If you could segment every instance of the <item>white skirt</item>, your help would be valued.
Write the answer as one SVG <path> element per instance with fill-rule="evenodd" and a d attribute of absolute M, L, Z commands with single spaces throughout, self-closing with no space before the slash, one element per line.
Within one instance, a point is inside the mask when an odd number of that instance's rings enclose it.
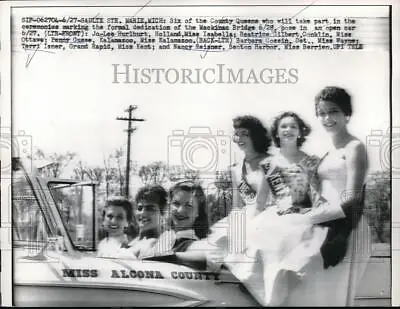
<path fill-rule="evenodd" d="M 276 214 L 276 207 L 272 206 L 268 208 L 249 222 L 247 230 L 245 249 L 241 254 L 231 252 L 225 260 L 225 263 L 233 274 L 244 284 L 252 295 L 264 306 L 274 306 L 281 305 L 288 297 L 290 286 L 289 278 L 300 282 L 306 268 L 320 253 L 320 248 L 327 235 L 327 228 L 304 223 L 298 220 L 292 221 L 290 215 L 280 216 Z"/>
<path fill-rule="evenodd" d="M 283 304 L 286 306 L 354 306 L 355 295 L 358 287 L 361 281 L 371 254 L 371 249 L 370 228 L 365 217 L 362 216 L 357 228 L 352 231 L 349 238 L 349 243 L 345 258 L 337 266 L 323 269 L 323 259 L 321 255 L 316 255 L 304 269 L 305 276 L 302 278 L 301 283 L 295 286 L 290 290 L 287 298 Z"/>
<path fill-rule="evenodd" d="M 245 250 L 241 253 L 229 252 L 224 262 L 232 273 L 244 284 L 249 291 L 258 301 L 262 306 L 339 306 L 352 305 L 354 300 L 355 292 L 365 270 L 370 253 L 369 225 L 363 216 L 356 229 L 350 235 L 347 253 L 343 261 L 334 267 L 323 269 L 323 259 L 320 253 L 320 249 L 327 235 L 328 228 L 319 226 L 302 223 L 298 220 L 292 221 L 293 217 L 289 215 L 280 216 L 276 214 L 276 207 L 270 207 L 247 224 Z"/>

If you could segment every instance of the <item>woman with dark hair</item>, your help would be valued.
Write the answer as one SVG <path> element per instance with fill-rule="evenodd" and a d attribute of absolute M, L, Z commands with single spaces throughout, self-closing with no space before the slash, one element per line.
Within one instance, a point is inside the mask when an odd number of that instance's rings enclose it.
<path fill-rule="evenodd" d="M 161 233 L 164 221 L 164 214 L 167 202 L 167 193 L 163 187 L 159 185 L 151 185 L 140 188 L 135 197 L 135 208 L 134 213 L 137 223 L 139 232 L 137 237 L 132 240 L 124 251 L 121 251 L 120 257 L 141 258 L 152 254 L 154 245 L 156 244 L 157 240 Z"/>
<path fill-rule="evenodd" d="M 208 232 L 208 221 L 206 205 L 206 198 L 202 187 L 198 184 L 191 180 L 187 180 L 176 183 L 169 191 L 169 210 L 167 216 L 167 220 L 169 223 L 170 229 L 164 232 L 160 237 L 155 247 L 155 254 L 166 252 L 184 252 L 193 242 L 205 238 Z"/>
<path fill-rule="evenodd" d="M 103 212 L 103 217 L 102 228 L 104 231 L 105 237 L 100 242 L 98 246 L 97 257 L 115 257 L 119 255 L 120 249 L 127 245 L 128 239 L 126 233 L 130 225 L 133 225 L 133 208 L 131 203 L 127 200 L 123 198 L 114 198 L 107 200 Z"/>
<path fill-rule="evenodd" d="M 303 119 L 299 117 L 296 113 L 288 111 L 282 113 L 274 119 L 273 123 L 271 127 L 271 133 L 273 141 L 276 147 L 280 148 L 281 146 L 279 131 L 280 129 L 285 130 L 285 129 L 289 130 L 290 128 L 298 130 L 297 134 L 295 135 L 296 139 L 296 145 L 300 148 L 305 141 L 307 136 L 311 133 L 311 128 L 305 123 Z M 284 133 L 283 138 L 288 137 Z"/>
<path fill-rule="evenodd" d="M 297 304 L 299 295 L 313 295 L 314 297 L 301 300 L 300 305 L 306 304 L 316 306 L 353 306 L 355 288 L 359 282 L 365 269 L 369 255 L 366 249 L 369 244 L 369 235 L 368 226 L 363 215 L 364 190 L 368 165 L 368 160 L 365 145 L 348 131 L 347 125 L 352 114 L 351 96 L 345 89 L 338 87 L 324 87 L 315 98 L 315 112 L 323 127 L 330 137 L 332 144 L 332 148 L 322 159 L 317 172 L 320 184 L 321 195 L 328 201 L 308 214 L 305 219 L 313 224 L 318 224 L 319 228 L 327 231 L 326 238 L 314 258 L 314 262 L 305 281 L 291 292 L 291 296 L 287 303 L 288 305 Z"/>
<path fill-rule="evenodd" d="M 265 196 L 266 192 L 271 192 L 269 204 L 274 205 L 276 204 L 279 208 L 278 213 L 283 214 L 291 212 L 303 212 L 308 210 L 311 206 L 311 181 L 313 181 L 316 168 L 319 161 L 319 157 L 307 155 L 301 148 L 307 137 L 311 131 L 310 127 L 305 123 L 303 119 L 293 112 L 283 112 L 274 119 L 271 129 L 271 133 L 275 146 L 280 150 L 277 154 L 262 161 L 260 164 L 264 172 L 264 178 L 259 189 Z"/>
<path fill-rule="evenodd" d="M 244 154 L 243 163 L 234 165 L 231 171 L 232 179 L 232 183 L 234 191 L 234 196 L 233 207 L 241 208 L 244 206 L 255 205 L 255 200 L 257 193 L 257 188 L 262 178 L 262 175 L 260 167 L 260 162 L 269 156 L 268 151 L 271 141 L 267 130 L 258 118 L 249 115 L 245 116 L 240 116 L 233 119 L 233 125 L 234 131 L 233 140 Z"/>
<path fill-rule="evenodd" d="M 176 184 L 169 190 L 170 206 L 170 216 L 172 227 L 175 231 L 179 231 L 191 229 L 199 240 L 203 238 L 208 234 L 208 221 L 206 205 L 206 199 L 205 194 L 201 186 L 192 181 L 184 181 Z"/>
<path fill-rule="evenodd" d="M 234 130 L 233 141 L 243 153 L 243 161 L 239 164 L 234 164 L 230 169 L 230 173 L 233 191 L 232 198 L 232 207 L 229 214 L 224 218 L 211 227 L 211 232 L 208 237 L 208 241 L 213 244 L 225 249 L 231 248 L 235 248 L 233 251 L 242 252 L 246 245 L 246 230 L 250 226 L 250 222 L 257 212 L 265 206 L 263 202 L 256 203 L 257 197 L 257 190 L 263 178 L 263 173 L 260 167 L 260 162 L 269 156 L 268 152 L 271 140 L 267 129 L 258 118 L 248 115 L 237 117 L 233 119 L 233 126 Z M 227 236 L 231 233 L 234 234 L 241 230 L 244 235 L 236 239 Z M 220 226 L 228 226 L 228 229 L 221 229 Z M 263 197 L 258 197 L 259 200 Z M 257 206 L 260 208 L 258 211 Z"/>

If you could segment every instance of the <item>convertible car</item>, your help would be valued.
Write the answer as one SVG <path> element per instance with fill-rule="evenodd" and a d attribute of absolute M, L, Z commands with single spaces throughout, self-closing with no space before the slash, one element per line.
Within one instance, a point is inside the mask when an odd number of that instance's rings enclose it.
<path fill-rule="evenodd" d="M 260 306 L 258 302 L 234 276 L 226 268 L 217 273 L 192 265 L 179 265 L 172 254 L 143 260 L 102 258 L 96 257 L 96 246 L 98 242 L 99 228 L 98 219 L 101 213 L 96 204 L 96 183 L 43 178 L 31 163 L 16 158 L 12 160 L 13 172 L 12 188 L 13 260 L 13 301 L 15 306 L 188 306 Z M 356 305 L 388 305 L 390 301 L 390 266 L 386 263 L 374 263 L 378 276 L 367 273 L 377 285 L 371 285 L 371 280 L 365 280 L 366 285 L 358 289 L 354 300 Z"/>

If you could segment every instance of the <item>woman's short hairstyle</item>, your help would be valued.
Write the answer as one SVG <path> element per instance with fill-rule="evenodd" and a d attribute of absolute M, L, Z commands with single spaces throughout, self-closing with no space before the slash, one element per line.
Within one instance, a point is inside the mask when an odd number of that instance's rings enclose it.
<path fill-rule="evenodd" d="M 198 215 L 193 224 L 193 229 L 196 235 L 200 239 L 205 238 L 209 231 L 208 226 L 208 219 L 207 210 L 206 197 L 204 192 L 201 186 L 195 182 L 190 180 L 184 180 L 186 181 L 181 181 L 172 186 L 169 191 L 169 199 L 172 200 L 174 194 L 179 191 L 183 191 L 191 193 L 197 199 L 198 203 Z"/>
<path fill-rule="evenodd" d="M 150 203 L 153 203 L 159 206 L 160 213 L 163 214 L 167 203 L 167 193 L 165 189 L 160 185 L 148 185 L 141 188 L 140 188 L 135 197 L 135 201 L 136 205 L 140 202 L 142 201 Z"/>
<path fill-rule="evenodd" d="M 280 140 L 278 136 L 278 130 L 279 124 L 282 119 L 286 117 L 293 117 L 296 121 L 298 125 L 300 133 L 300 135 L 297 139 L 297 147 L 301 147 L 305 141 L 307 136 L 310 134 L 311 130 L 310 126 L 305 123 L 300 116 L 293 112 L 284 112 L 277 116 L 274 120 L 271 127 L 271 132 L 274 143 L 276 147 L 280 147 Z"/>
<path fill-rule="evenodd" d="M 317 117 L 318 115 L 318 104 L 322 101 L 329 101 L 334 103 L 338 105 L 338 106 L 346 116 L 352 116 L 352 110 L 351 97 L 345 89 L 339 87 L 333 86 L 328 86 L 323 89 L 316 95 L 315 100 L 315 109 Z"/>
<path fill-rule="evenodd" d="M 129 236 L 133 238 L 137 235 L 137 227 L 135 223 L 133 212 L 133 206 L 131 202 L 127 199 L 123 197 L 114 197 L 107 199 L 102 214 L 103 221 L 105 218 L 106 208 L 110 206 L 115 206 L 122 207 L 125 211 L 128 223 L 128 225 L 125 230 L 125 233 Z M 98 235 L 99 239 L 102 239 L 108 235 L 108 233 L 102 226 L 99 230 Z"/>
<path fill-rule="evenodd" d="M 103 214 L 103 218 L 104 220 L 105 213 L 105 209 L 110 206 L 115 206 L 122 207 L 125 211 L 128 223 L 133 221 L 133 208 L 132 204 L 128 199 L 121 197 L 114 197 L 106 200 L 106 203 L 104 207 Z"/>
<path fill-rule="evenodd" d="M 249 130 L 250 137 L 253 143 L 254 150 L 259 153 L 266 153 L 268 150 L 271 143 L 271 139 L 268 133 L 267 129 L 258 118 L 248 115 L 243 116 L 239 116 L 233 119 L 233 125 L 234 129 L 243 128 Z"/>

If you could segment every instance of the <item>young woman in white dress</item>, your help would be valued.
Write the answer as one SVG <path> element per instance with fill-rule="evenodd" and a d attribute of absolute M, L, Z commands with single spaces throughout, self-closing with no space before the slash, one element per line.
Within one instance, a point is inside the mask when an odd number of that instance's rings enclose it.
<path fill-rule="evenodd" d="M 243 161 L 239 164 L 234 164 L 230 169 L 232 184 L 232 207 L 228 216 L 215 224 L 211 229 L 211 234 L 207 236 L 209 242 L 217 244 L 221 247 L 226 249 L 231 253 L 241 253 L 246 246 L 247 237 L 246 235 L 252 219 L 257 212 L 257 190 L 263 178 L 263 173 L 259 163 L 269 156 L 268 152 L 271 141 L 268 131 L 259 119 L 253 116 L 247 115 L 245 116 L 239 116 L 233 119 L 233 125 L 234 131 L 233 140 L 242 152 L 244 156 Z M 228 237 L 228 235 L 235 235 L 238 237 Z"/>
<path fill-rule="evenodd" d="M 364 217 L 362 216 L 365 181 L 368 168 L 368 161 L 365 145 L 348 131 L 347 124 L 350 120 L 352 113 L 351 97 L 345 89 L 337 87 L 326 87 L 316 96 L 315 103 L 316 114 L 326 132 L 328 133 L 332 142 L 332 149 L 326 154 L 318 168 L 318 173 L 321 189 L 321 194 L 335 206 L 335 199 L 340 208 L 336 207 L 321 209 L 309 218 L 316 224 L 320 223 L 328 229 L 328 234 L 320 250 L 321 254 L 315 257 L 314 261 L 308 265 L 308 276 L 301 285 L 291 291 L 290 296 L 286 303 L 288 305 L 303 305 L 340 306 L 352 305 L 354 300 L 354 293 L 366 266 L 369 255 L 369 228 Z M 326 222 L 326 218 L 330 217 L 334 220 L 337 215 L 337 220 Z"/>

